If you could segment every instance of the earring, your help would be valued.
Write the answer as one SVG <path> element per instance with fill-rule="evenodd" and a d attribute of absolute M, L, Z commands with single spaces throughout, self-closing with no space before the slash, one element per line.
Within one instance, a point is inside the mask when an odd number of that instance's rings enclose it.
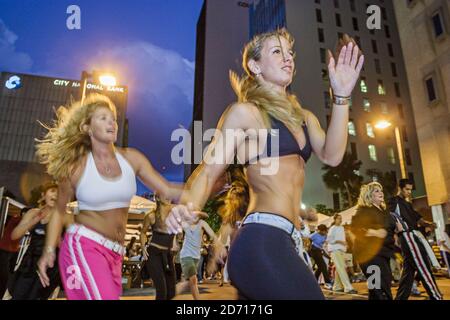
<path fill-rule="evenodd" d="M 93 135 L 92 131 L 89 131 L 89 136 L 92 137 Z"/>

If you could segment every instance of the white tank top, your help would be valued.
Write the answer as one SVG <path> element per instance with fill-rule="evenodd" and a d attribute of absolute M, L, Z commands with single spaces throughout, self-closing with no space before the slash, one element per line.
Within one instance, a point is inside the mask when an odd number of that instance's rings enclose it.
<path fill-rule="evenodd" d="M 136 194 L 136 180 L 134 170 L 127 160 L 118 152 L 115 153 L 122 173 L 121 176 L 115 179 L 108 179 L 100 175 L 97 169 L 92 153 L 89 151 L 85 169 L 76 189 L 76 194 L 79 210 L 101 211 L 119 208 L 129 208 L 132 197 Z"/>

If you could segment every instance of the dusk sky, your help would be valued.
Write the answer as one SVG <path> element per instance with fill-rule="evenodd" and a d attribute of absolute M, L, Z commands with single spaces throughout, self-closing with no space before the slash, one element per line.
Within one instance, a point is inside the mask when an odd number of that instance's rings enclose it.
<path fill-rule="evenodd" d="M 0 0 L 0 71 L 17 72 L 73 79 L 79 79 L 82 70 L 113 70 L 117 75 L 119 85 L 129 86 L 128 114 L 129 124 L 129 146 L 138 148 L 149 158 L 157 170 L 172 181 L 183 181 L 183 167 L 171 165 L 170 152 L 174 143 L 170 143 L 171 132 L 181 126 L 188 128 L 191 122 L 194 85 L 196 26 L 203 0 L 83 0 L 79 1 L 53 0 Z M 69 16 L 66 12 L 67 7 L 74 4 L 81 8 L 81 30 L 69 30 L 66 26 L 66 21 Z M 142 192 L 141 185 L 138 193 Z"/>

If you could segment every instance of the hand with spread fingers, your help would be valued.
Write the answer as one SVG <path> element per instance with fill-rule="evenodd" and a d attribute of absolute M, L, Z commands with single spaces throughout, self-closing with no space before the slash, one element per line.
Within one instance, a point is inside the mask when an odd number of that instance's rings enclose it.
<path fill-rule="evenodd" d="M 341 39 L 338 45 L 338 51 L 339 49 L 337 60 L 329 50 L 328 52 L 328 67 L 330 83 L 333 90 L 334 95 L 342 97 L 350 97 L 358 79 L 364 63 L 364 57 L 354 40 L 347 35 L 344 35 L 343 39 Z"/>

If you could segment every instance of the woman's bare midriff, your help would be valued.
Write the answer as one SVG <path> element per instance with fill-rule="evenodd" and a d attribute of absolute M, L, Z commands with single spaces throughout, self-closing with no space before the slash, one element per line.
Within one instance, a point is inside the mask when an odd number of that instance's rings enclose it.
<path fill-rule="evenodd" d="M 278 166 L 278 170 L 274 170 L 271 174 L 263 175 L 261 169 L 269 167 L 259 162 L 246 168 L 246 174 L 250 189 L 250 201 L 247 213 L 256 212 L 265 212 L 280 215 L 288 219 L 298 228 L 299 222 L 298 218 L 301 203 L 305 177 L 304 168 L 305 164 L 302 158 L 298 155 L 290 155 L 279 158 L 264 159 L 263 161 L 270 161 L 273 165 L 273 161 L 279 161 Z"/>
<path fill-rule="evenodd" d="M 125 238 L 128 215 L 129 208 L 118 208 L 120 209 L 115 209 L 103 211 L 81 211 L 75 218 L 75 223 L 83 225 L 88 228 L 97 232 L 109 239 L 123 244 Z"/>

